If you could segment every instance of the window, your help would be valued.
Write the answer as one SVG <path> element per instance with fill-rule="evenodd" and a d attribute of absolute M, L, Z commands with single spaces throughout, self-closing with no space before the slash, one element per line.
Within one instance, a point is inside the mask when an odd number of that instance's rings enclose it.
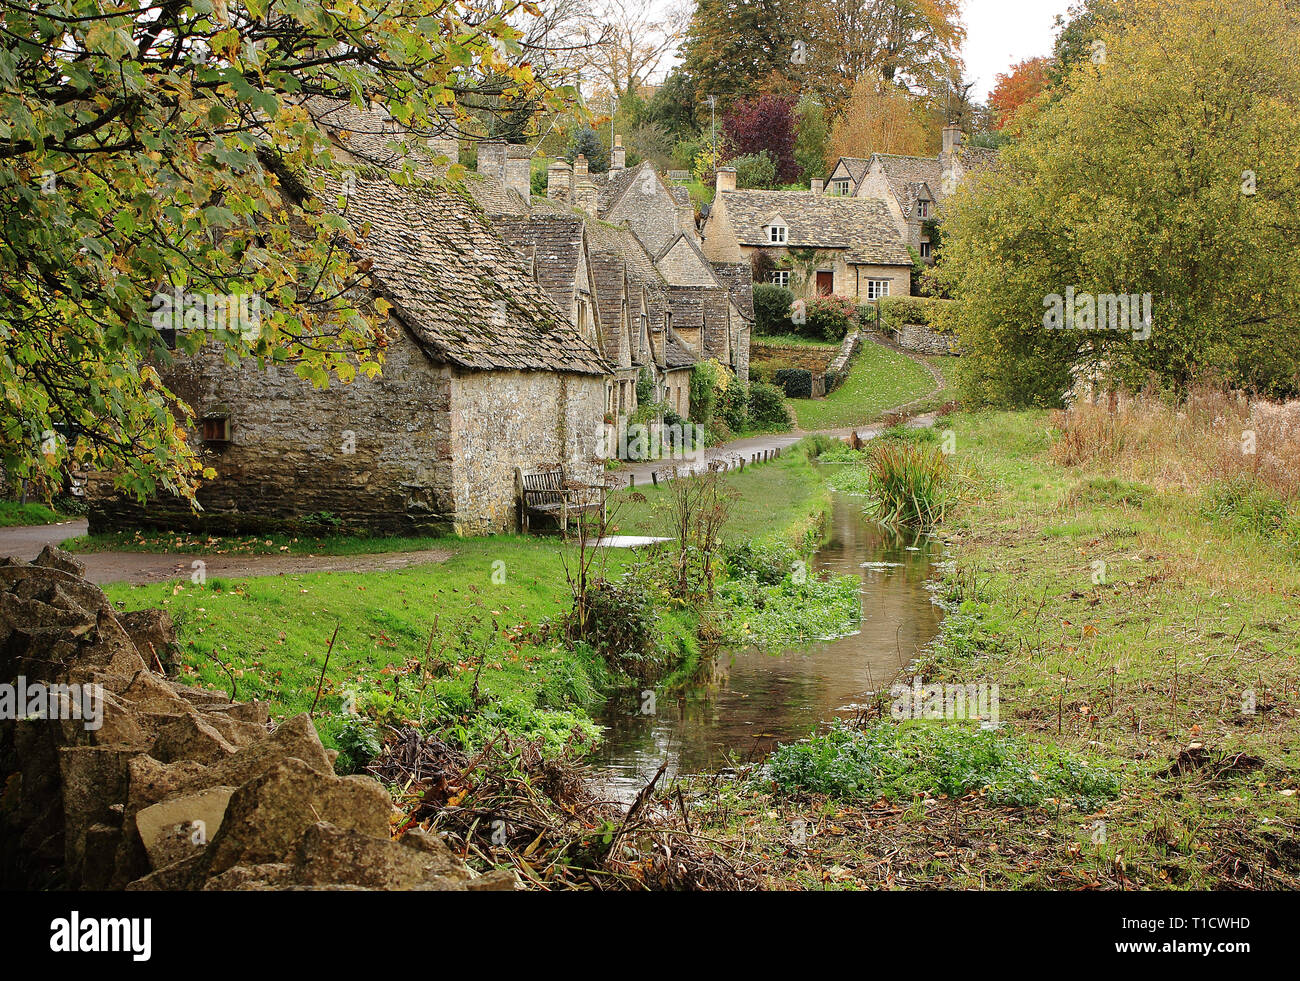
<path fill-rule="evenodd" d="M 849 193 L 850 181 L 847 179 L 837 179 L 832 182 L 833 194 L 840 196 L 847 196 Z"/>
<path fill-rule="evenodd" d="M 784 244 L 787 240 L 787 227 L 783 225 L 771 225 L 768 230 L 770 244 Z"/>
<path fill-rule="evenodd" d="M 790 279 L 790 270 L 777 270 L 772 272 L 770 282 L 775 285 L 783 287 L 788 287 Z"/>
<path fill-rule="evenodd" d="M 202 422 L 202 440 L 206 443 L 230 443 L 230 426 L 228 417 L 213 416 L 204 418 Z"/>
<path fill-rule="evenodd" d="M 930 258 L 932 253 L 932 248 L 930 240 L 923 240 L 920 244 L 920 254 L 922 258 Z"/>
<path fill-rule="evenodd" d="M 930 218 L 930 202 L 927 200 L 918 200 L 918 217 L 923 220 Z"/>
<path fill-rule="evenodd" d="M 873 300 L 878 299 L 889 295 L 890 280 L 870 279 L 867 283 L 867 300 Z"/>

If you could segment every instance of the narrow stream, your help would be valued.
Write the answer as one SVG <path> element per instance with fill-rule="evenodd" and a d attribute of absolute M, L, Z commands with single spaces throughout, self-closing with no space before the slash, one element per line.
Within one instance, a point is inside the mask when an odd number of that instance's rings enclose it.
<path fill-rule="evenodd" d="M 605 741 L 591 760 L 597 780 L 616 798 L 630 799 L 668 757 L 670 773 L 701 773 L 727 766 L 729 758 L 758 759 L 780 743 L 795 741 L 836 716 L 851 716 L 873 690 L 887 689 L 916 652 L 936 635 L 942 614 L 926 588 L 933 564 L 941 559 L 941 545 L 921 535 L 893 535 L 862 516 L 862 498 L 835 494 L 830 538 L 814 557 L 816 569 L 860 576 L 863 614 L 858 633 L 776 654 L 749 650 L 719 656 L 712 682 L 674 698 L 657 697 L 653 713 L 643 712 L 641 689 L 622 692 L 609 699 L 597 721 L 606 728 Z"/>

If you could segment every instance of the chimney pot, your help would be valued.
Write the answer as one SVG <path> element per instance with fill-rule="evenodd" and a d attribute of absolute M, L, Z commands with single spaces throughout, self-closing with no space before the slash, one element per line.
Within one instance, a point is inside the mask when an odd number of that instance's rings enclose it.
<path fill-rule="evenodd" d="M 951 154 L 961 142 L 963 135 L 961 127 L 955 124 L 951 124 L 944 127 L 942 132 L 943 142 L 943 152 L 946 154 Z"/>
<path fill-rule="evenodd" d="M 716 172 L 716 180 L 715 184 L 716 190 L 719 194 L 736 190 L 736 170 L 732 167 L 720 167 Z"/>
<path fill-rule="evenodd" d="M 614 143 L 611 149 L 611 155 L 610 170 L 620 170 L 625 169 L 626 163 L 626 151 L 622 144 L 622 136 L 617 133 L 614 137 Z"/>

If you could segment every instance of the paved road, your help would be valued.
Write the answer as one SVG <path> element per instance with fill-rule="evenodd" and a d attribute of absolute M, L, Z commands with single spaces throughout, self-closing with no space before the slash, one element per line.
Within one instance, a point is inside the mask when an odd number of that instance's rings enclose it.
<path fill-rule="evenodd" d="M 445 561 L 453 553 L 449 550 L 434 549 L 419 551 L 330 556 L 290 555 L 267 555 L 163 554 L 125 551 L 81 553 L 76 556 L 86 567 L 86 578 L 97 584 L 125 582 L 135 585 L 190 578 L 195 569 L 193 562 L 202 560 L 207 578 L 226 577 L 232 578 L 322 572 L 355 572 L 388 571 Z M 48 544 L 58 545 L 66 539 L 87 534 L 87 522 L 83 519 L 51 525 L 0 528 L 0 554 L 31 560 Z"/>
<path fill-rule="evenodd" d="M 887 428 L 882 424 L 821 431 L 815 433 L 799 431 L 745 438 L 689 454 L 683 459 L 628 463 L 608 475 L 613 487 L 641 486 L 652 482 L 652 474 L 658 472 L 660 480 L 670 479 L 674 470 L 687 474 L 703 472 L 713 460 L 722 460 L 733 468 L 742 458 L 747 465 L 771 451 L 781 450 L 798 442 L 809 435 L 826 435 L 845 440 L 855 433 L 861 441 L 869 440 Z M 933 425 L 936 415 L 932 413 L 914 417 L 906 422 L 909 427 L 920 428 Z"/>

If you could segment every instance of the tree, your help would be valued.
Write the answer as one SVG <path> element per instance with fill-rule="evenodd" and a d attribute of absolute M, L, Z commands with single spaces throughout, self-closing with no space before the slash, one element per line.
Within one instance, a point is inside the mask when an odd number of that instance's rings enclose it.
<path fill-rule="evenodd" d="M 605 173 L 609 167 L 609 159 L 607 150 L 599 135 L 588 125 L 576 128 L 571 137 L 566 156 L 571 164 L 580 155 L 585 156 L 590 172 Z"/>
<path fill-rule="evenodd" d="M 285 365 L 317 385 L 380 371 L 385 307 L 357 303 L 366 278 L 348 248 L 355 232 L 321 200 L 327 174 L 340 170 L 318 112 L 321 104 L 381 105 L 420 140 L 443 122 L 435 110 L 472 98 L 505 111 L 543 89 L 530 66 L 517 62 L 517 34 L 499 15 L 476 22 L 461 3 L 442 0 L 384 0 L 364 7 L 266 3 L 259 0 L 180 4 L 164 0 L 37 0 L 24 6 L 6 3 L 0 66 L 0 188 L 0 453 L 11 476 L 54 482 L 70 466 L 113 471 L 118 487 L 143 497 L 160 489 L 191 497 L 204 470 L 185 433 L 193 413 L 157 370 L 173 357 L 154 319 L 169 298 L 182 297 L 186 320 L 212 329 L 179 331 L 177 347 L 191 353 L 209 340 L 229 356 Z M 573 93 L 546 92 L 557 106 Z"/>
<path fill-rule="evenodd" d="M 938 149 L 933 126 L 929 125 L 922 107 L 911 99 L 905 91 L 878 78 L 864 78 L 857 83 L 845 112 L 834 124 L 831 143 L 835 156 L 869 157 L 873 153 L 913 155 L 933 155 Z"/>
<path fill-rule="evenodd" d="M 989 105 L 995 114 L 996 129 L 1003 129 L 1014 114 L 1024 105 L 1037 97 L 1047 86 L 1049 81 L 1050 61 L 1044 56 L 1025 60 L 1013 66 L 1010 72 L 997 74 L 995 86 L 989 97 Z"/>
<path fill-rule="evenodd" d="M 888 84 L 896 84 L 928 94 L 942 93 L 959 74 L 962 66 L 960 49 L 965 37 L 960 0 L 814 0 L 808 8 L 810 40 L 807 84 L 833 106 L 842 106 L 861 79 L 878 77 Z"/>
<path fill-rule="evenodd" d="M 777 168 L 767 151 L 763 150 L 756 154 L 737 157 L 730 162 L 736 170 L 737 176 L 737 187 L 741 189 L 774 189 L 777 185 Z"/>
<path fill-rule="evenodd" d="M 722 118 L 728 153 L 735 157 L 746 157 L 765 151 L 775 165 L 777 181 L 782 184 L 791 183 L 797 179 L 799 170 L 794 151 L 795 145 L 793 98 L 767 95 L 750 100 L 738 100 Z"/>
<path fill-rule="evenodd" d="M 796 122 L 795 158 L 799 171 L 798 180 L 805 185 L 815 178 L 825 177 L 829 165 L 827 157 L 830 146 L 830 132 L 824 108 L 813 96 L 805 94 L 798 101 L 795 108 Z"/>
<path fill-rule="evenodd" d="M 643 84 L 651 79 L 662 63 L 680 42 L 688 16 L 684 7 L 669 7 L 661 14 L 639 0 L 604 0 L 604 5 L 596 16 L 588 21 L 584 29 L 584 46 L 587 52 L 586 68 L 620 97 L 634 93 Z"/>
<path fill-rule="evenodd" d="M 1170 391 L 1183 392 L 1201 374 L 1277 395 L 1295 395 L 1300 349 L 1300 177 L 1293 162 L 1300 137 L 1300 70 L 1285 44 L 1299 26 L 1295 15 L 1271 0 L 1134 0 L 1140 17 L 1105 32 L 1106 61 L 1084 60 L 1064 78 L 1061 99 L 1045 107 L 1001 153 L 999 166 L 964 184 L 946 203 L 940 277 L 960 303 L 953 320 L 962 340 L 966 397 L 976 403 L 1059 403 L 1076 367 L 1101 371 L 1110 381 L 1135 386 L 1153 378 Z M 1111 325 L 1097 298 L 1150 295 L 1150 323 L 1132 317 Z M 1074 298 L 1070 329 L 1058 329 L 1066 296 Z"/>
<path fill-rule="evenodd" d="M 724 107 L 737 98 L 750 98 L 768 92 L 788 93 L 795 87 L 807 61 L 806 45 L 796 50 L 795 41 L 806 41 L 811 33 L 803 29 L 804 17 L 796 0 L 699 0 L 686 32 L 681 51 L 683 73 L 693 80 L 695 91 L 701 96 L 716 96 Z"/>

